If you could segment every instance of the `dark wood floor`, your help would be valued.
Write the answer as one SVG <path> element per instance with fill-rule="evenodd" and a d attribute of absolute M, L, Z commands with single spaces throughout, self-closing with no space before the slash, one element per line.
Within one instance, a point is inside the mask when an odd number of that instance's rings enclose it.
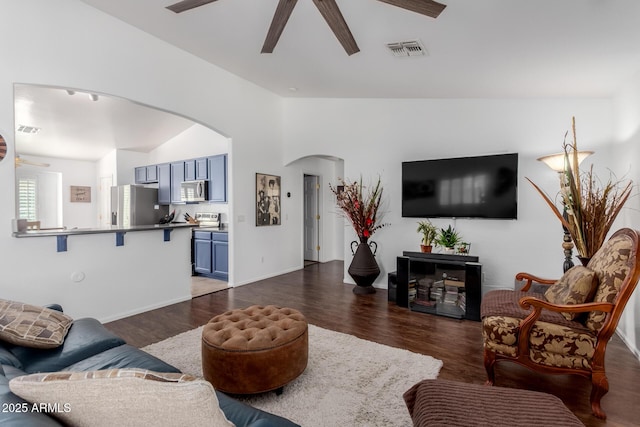
<path fill-rule="evenodd" d="M 459 320 L 412 312 L 388 302 L 386 290 L 380 290 L 374 295 L 357 296 L 352 293 L 352 286 L 342 283 L 343 273 L 342 261 L 310 265 L 304 269 L 251 284 L 218 292 L 106 324 L 107 328 L 121 336 L 131 345 L 142 347 L 204 324 L 216 314 L 254 304 L 273 304 L 295 308 L 304 313 L 310 323 L 328 329 L 350 334 L 379 343 L 433 356 L 444 362 L 439 378 L 469 383 L 481 384 L 485 381 L 480 323 L 466 320 Z M 589 403 L 590 382 L 580 377 L 539 375 L 510 363 L 498 365 L 495 385 L 547 392 L 557 396 L 588 426 L 640 426 L 640 362 L 618 337 L 614 336 L 608 347 L 606 359 L 610 390 L 601 402 L 609 417 L 606 422 L 597 419 L 591 415 Z M 420 372 L 416 372 L 416 383 L 421 379 Z"/>

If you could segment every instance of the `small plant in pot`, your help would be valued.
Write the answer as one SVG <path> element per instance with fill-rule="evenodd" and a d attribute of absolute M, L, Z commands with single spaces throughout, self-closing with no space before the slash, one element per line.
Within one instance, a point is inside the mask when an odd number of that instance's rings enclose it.
<path fill-rule="evenodd" d="M 450 225 L 447 229 L 441 228 L 437 234 L 435 241 L 438 246 L 444 247 L 447 252 L 453 253 L 456 245 L 461 242 L 461 238 L 458 232 Z"/>
<path fill-rule="evenodd" d="M 422 234 L 421 248 L 421 252 L 428 253 L 432 251 L 432 246 L 437 235 L 437 228 L 428 220 L 418 222 L 417 232 Z"/>

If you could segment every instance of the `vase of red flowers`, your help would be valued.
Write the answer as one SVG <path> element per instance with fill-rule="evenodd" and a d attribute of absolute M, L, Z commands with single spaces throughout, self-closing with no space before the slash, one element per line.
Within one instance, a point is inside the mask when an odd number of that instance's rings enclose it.
<path fill-rule="evenodd" d="M 347 182 L 340 179 L 341 185 L 336 187 L 330 186 L 331 191 L 336 195 L 336 202 L 342 213 L 351 223 L 359 239 L 350 243 L 353 257 L 347 272 L 357 284 L 352 291 L 357 294 L 364 294 L 375 293 L 375 289 L 372 285 L 381 272 L 375 258 L 375 254 L 377 250 L 377 244 L 373 241 L 369 241 L 374 232 L 386 225 L 381 223 L 379 210 L 382 194 L 382 186 L 379 178 L 375 186 L 365 187 L 361 178 L 359 182 Z"/>

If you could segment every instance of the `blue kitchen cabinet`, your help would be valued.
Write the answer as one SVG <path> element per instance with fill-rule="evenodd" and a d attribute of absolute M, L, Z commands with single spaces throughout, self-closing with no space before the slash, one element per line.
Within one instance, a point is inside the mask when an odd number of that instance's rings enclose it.
<path fill-rule="evenodd" d="M 185 179 L 185 163 L 186 162 L 182 161 L 170 163 L 171 175 L 171 203 L 182 203 L 181 192 L 181 184 Z"/>
<path fill-rule="evenodd" d="M 226 233 L 203 231 L 194 231 L 193 236 L 193 257 L 194 267 L 193 269 L 195 274 L 215 278 L 221 280 L 228 280 L 228 234 Z"/>
<path fill-rule="evenodd" d="M 194 254 L 194 272 L 203 275 L 212 275 L 213 271 L 212 264 L 213 260 L 212 253 L 213 247 L 211 237 L 211 232 L 195 231 L 193 236 Z"/>
<path fill-rule="evenodd" d="M 157 165 L 151 165 L 147 166 L 135 167 L 135 184 L 143 184 L 154 183 L 158 182 Z"/>
<path fill-rule="evenodd" d="M 206 158 L 200 158 L 195 160 L 195 179 L 198 180 L 206 180 L 209 178 L 208 165 L 208 159 Z"/>
<path fill-rule="evenodd" d="M 158 185 L 158 203 L 161 205 L 169 205 L 171 202 L 171 168 L 169 163 L 165 163 L 163 164 L 157 165 Z"/>
<path fill-rule="evenodd" d="M 209 188 L 209 202 L 227 203 L 227 157 L 226 153 L 221 155 L 212 156 L 208 158 Z"/>
<path fill-rule="evenodd" d="M 184 162 L 184 181 L 192 181 L 196 179 L 196 164 L 195 160 L 188 160 Z"/>
<path fill-rule="evenodd" d="M 199 159 L 189 160 L 185 161 L 185 181 L 202 180 L 207 180 L 209 175 L 208 172 L 208 158 L 197 158 Z"/>
<path fill-rule="evenodd" d="M 212 257 L 213 263 L 212 267 L 213 271 L 213 277 L 222 280 L 228 280 L 228 261 L 229 257 L 228 252 L 228 233 L 220 233 L 212 232 L 212 246 L 213 250 Z"/>

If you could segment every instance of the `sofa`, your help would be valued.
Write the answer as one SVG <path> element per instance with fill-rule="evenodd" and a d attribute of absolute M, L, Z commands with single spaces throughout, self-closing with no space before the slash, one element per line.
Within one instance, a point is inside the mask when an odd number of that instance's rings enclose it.
<path fill-rule="evenodd" d="M 178 369 L 143 351 L 127 344 L 124 340 L 108 331 L 98 320 L 90 318 L 83 318 L 72 321 L 61 346 L 45 349 L 18 345 L 0 339 L 0 426 L 56 426 L 64 425 L 47 411 L 32 410 L 32 404 L 22 399 L 11 391 L 9 383 L 14 378 L 27 378 L 36 373 L 51 372 L 66 372 L 73 373 L 112 370 L 117 372 L 132 368 L 151 372 L 180 374 Z M 254 408 L 236 400 L 220 392 L 215 391 L 219 406 L 225 417 L 236 426 L 259 427 L 293 427 L 297 424 L 278 416 Z M 175 403 L 172 398 L 165 403 L 167 407 Z M 55 305 L 50 307 L 62 313 L 61 307 Z M 207 382 L 197 380 L 203 383 L 211 390 Z M 119 408 L 109 408 L 112 413 Z M 208 397 L 215 401 L 212 393 Z M 77 386 L 71 383 L 67 388 Z"/>

